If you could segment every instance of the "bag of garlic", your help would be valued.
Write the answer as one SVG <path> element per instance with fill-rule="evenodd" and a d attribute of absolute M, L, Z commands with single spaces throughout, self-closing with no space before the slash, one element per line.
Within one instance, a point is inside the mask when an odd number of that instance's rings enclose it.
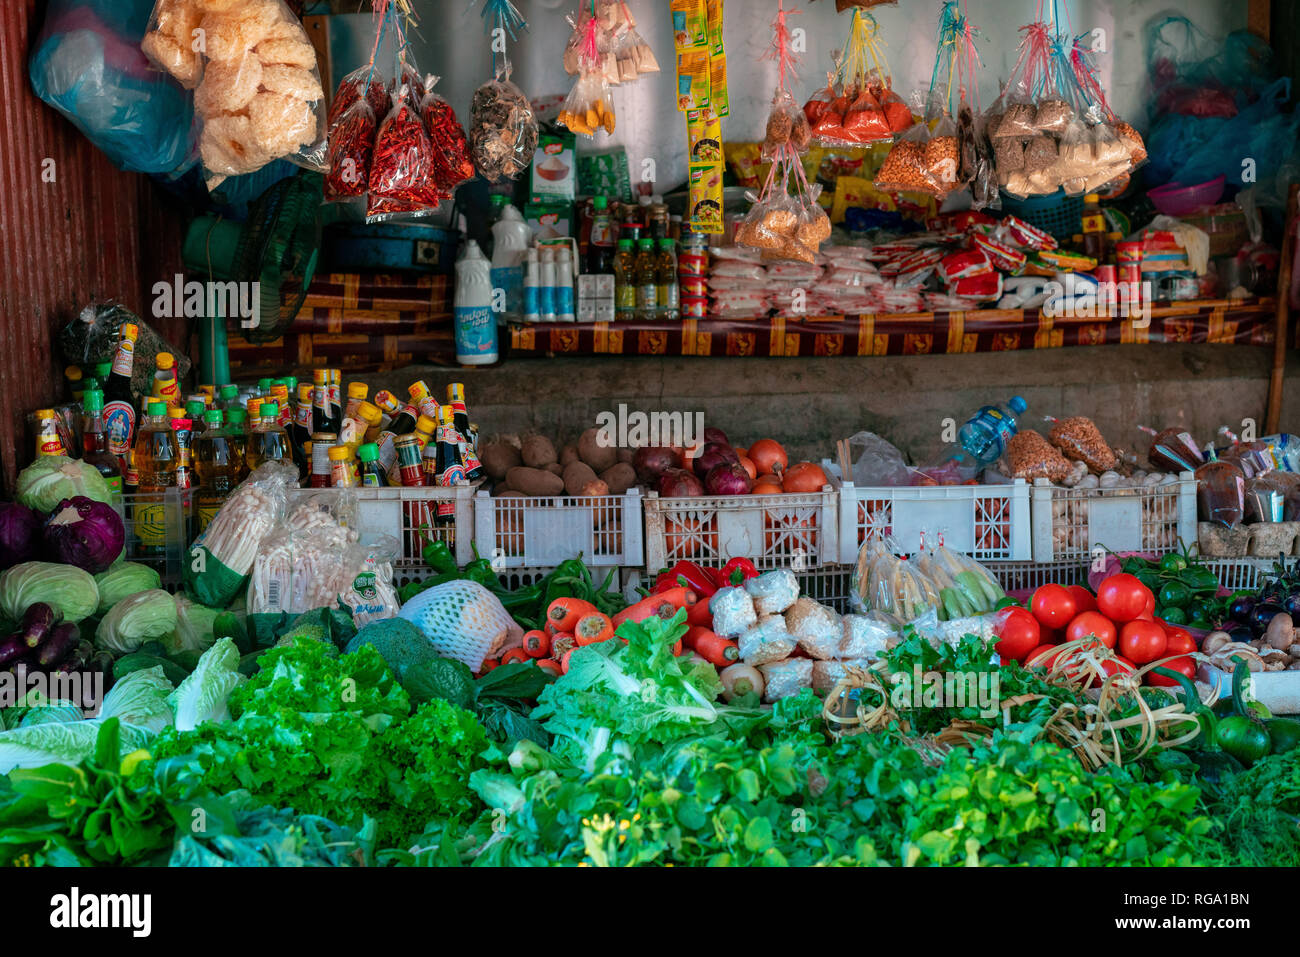
<path fill-rule="evenodd" d="M 327 167 L 324 98 L 315 52 L 302 25 L 282 0 L 157 0 L 141 49 L 151 61 L 193 91 L 199 126 L 199 149 L 209 189 L 214 189 L 228 177 L 253 173 L 279 157 L 323 173 Z"/>

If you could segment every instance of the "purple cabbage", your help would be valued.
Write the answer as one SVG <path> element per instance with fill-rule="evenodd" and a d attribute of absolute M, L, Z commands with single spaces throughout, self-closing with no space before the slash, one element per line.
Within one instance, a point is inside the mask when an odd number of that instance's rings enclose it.
<path fill-rule="evenodd" d="M 107 570 L 122 553 L 125 540 L 124 522 L 112 506 L 80 495 L 61 501 L 46 521 L 44 529 L 45 552 L 49 560 L 75 566 L 94 575 Z"/>
<path fill-rule="evenodd" d="M 14 502 L 0 502 L 0 571 L 21 563 L 37 559 L 40 554 L 42 522 L 40 514 L 27 506 Z"/>

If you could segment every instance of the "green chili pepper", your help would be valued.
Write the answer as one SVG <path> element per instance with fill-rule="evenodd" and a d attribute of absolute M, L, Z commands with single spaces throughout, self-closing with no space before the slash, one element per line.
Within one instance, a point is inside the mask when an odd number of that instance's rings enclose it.
<path fill-rule="evenodd" d="M 447 543 L 443 541 L 436 541 L 428 544 L 422 550 L 422 557 L 426 565 L 441 573 L 456 572 L 458 568 L 455 557 Z"/>
<path fill-rule="evenodd" d="M 1159 562 L 1159 567 L 1162 571 L 1171 572 L 1179 572 L 1188 568 L 1188 560 L 1184 556 L 1177 553 L 1170 553 L 1161 558 Z"/>

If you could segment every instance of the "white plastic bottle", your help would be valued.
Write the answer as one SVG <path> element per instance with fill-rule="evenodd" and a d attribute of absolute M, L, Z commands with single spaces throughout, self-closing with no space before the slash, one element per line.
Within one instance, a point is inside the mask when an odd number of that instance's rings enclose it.
<path fill-rule="evenodd" d="M 454 320 L 457 361 L 463 365 L 486 365 L 498 361 L 498 340 L 497 323 L 492 311 L 493 286 L 490 263 L 482 253 L 476 241 L 471 239 L 467 243 L 465 253 L 456 266 L 456 284 L 454 300 Z"/>
<path fill-rule="evenodd" d="M 542 322 L 555 322 L 555 287 L 556 283 L 555 250 L 550 247 L 542 247 L 540 254 L 539 306 L 539 314 Z"/>
<path fill-rule="evenodd" d="M 567 246 L 556 248 L 555 285 L 555 321 L 560 322 L 576 322 L 571 250 Z"/>
<path fill-rule="evenodd" d="M 499 220 L 492 226 L 493 250 L 491 266 L 491 281 L 494 289 L 502 289 L 505 295 L 505 319 L 518 321 L 523 312 L 524 258 L 530 245 L 532 231 L 517 208 L 507 205 L 502 209 Z"/>
<path fill-rule="evenodd" d="M 541 321 L 540 310 L 540 265 L 537 248 L 529 248 L 525 255 L 525 266 L 523 294 L 523 322 L 528 323 L 536 323 Z"/>

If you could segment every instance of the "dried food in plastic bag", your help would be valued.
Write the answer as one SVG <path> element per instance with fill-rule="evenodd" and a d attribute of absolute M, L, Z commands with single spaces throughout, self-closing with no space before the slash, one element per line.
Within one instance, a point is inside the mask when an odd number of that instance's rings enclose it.
<path fill-rule="evenodd" d="M 325 199 L 332 202 L 364 195 L 368 190 L 371 165 L 378 129 L 378 122 L 367 100 L 357 96 L 349 107 L 331 121 L 329 136 L 330 169 L 325 178 Z"/>
<path fill-rule="evenodd" d="M 608 134 L 615 133 L 616 117 L 607 83 L 599 73 L 590 72 L 581 74 L 565 100 L 557 121 L 576 134 L 594 137 L 597 132 L 602 130 Z"/>
<path fill-rule="evenodd" d="M 377 118 L 385 115 L 389 107 L 390 99 L 386 85 L 373 66 L 366 65 L 346 75 L 340 83 L 330 104 L 328 122 L 331 129 L 337 118 L 359 100 L 364 98 Z"/>
<path fill-rule="evenodd" d="M 786 618 L 780 615 L 770 615 L 759 620 L 739 634 L 736 638 L 740 657 L 745 663 L 756 666 L 788 658 L 795 649 L 797 644 L 795 637 L 789 633 Z M 715 615 L 715 634 L 717 632 Z"/>
<path fill-rule="evenodd" d="M 1024 144 L 1016 139 L 1007 138 L 993 140 L 994 160 L 999 174 L 1006 175 L 1019 171 L 1023 171 L 1025 167 L 1025 151 Z"/>
<path fill-rule="evenodd" d="M 1115 468 L 1118 463 L 1117 457 L 1091 419 L 1079 416 L 1056 420 L 1049 435 L 1049 441 L 1063 452 L 1066 458 L 1084 462 L 1093 473 L 1098 474 Z"/>
<path fill-rule="evenodd" d="M 1102 123 L 1092 128 L 1092 144 L 1096 167 L 1102 168 L 1128 164 L 1130 160 L 1130 150 L 1127 144 L 1118 137 L 1115 131 L 1110 125 Z"/>
<path fill-rule="evenodd" d="M 1061 134 L 1070 123 L 1075 120 L 1075 113 L 1071 105 L 1058 96 L 1052 95 L 1039 100 L 1035 112 L 1033 121 L 1034 129 L 1039 132 Z"/>
<path fill-rule="evenodd" d="M 872 663 L 871 659 L 859 658 L 853 659 L 826 661 L 813 661 L 811 685 L 814 691 L 824 694 L 832 690 L 839 681 L 848 675 L 850 669 L 867 670 Z"/>
<path fill-rule="evenodd" d="M 837 656 L 843 637 L 843 626 L 839 615 L 831 609 L 807 597 L 799 598 L 784 614 L 786 628 L 806 654 L 813 658 L 828 660 Z"/>
<path fill-rule="evenodd" d="M 804 111 L 799 108 L 788 91 L 778 91 L 768 117 L 765 135 L 761 150 L 761 156 L 766 162 L 776 158 L 787 147 L 800 154 L 807 150 L 811 141 L 811 129 Z"/>
<path fill-rule="evenodd" d="M 489 81 L 477 89 L 472 101 L 469 139 L 472 159 L 479 174 L 492 183 L 515 178 L 527 169 L 532 162 L 538 141 L 538 124 L 528 99 L 508 78 L 508 71 L 504 77 Z"/>
<path fill-rule="evenodd" d="M 809 115 L 813 139 L 820 143 L 841 144 L 852 141 L 848 136 L 844 126 L 847 115 L 853 103 L 852 97 L 845 90 L 830 87 L 815 96 L 826 104 L 815 109 L 817 116 L 815 120 Z"/>
<path fill-rule="evenodd" d="M 736 638 L 754 625 L 758 620 L 752 597 L 743 587 L 729 587 L 718 590 L 709 600 L 709 610 L 713 617 L 713 631 L 723 638 Z"/>
<path fill-rule="evenodd" d="M 1116 134 L 1129 150 L 1129 162 L 1136 168 L 1147 160 L 1147 151 L 1142 137 L 1134 127 L 1124 121 L 1118 121 L 1114 127 Z"/>
<path fill-rule="evenodd" d="M 930 185 L 925 172 L 925 149 L 923 140 L 906 134 L 892 145 L 874 181 L 874 186 L 885 191 L 927 192 Z"/>
<path fill-rule="evenodd" d="M 912 127 L 916 122 L 911 109 L 907 104 L 892 88 L 886 86 L 877 91 L 877 99 L 892 133 L 901 133 Z"/>
<path fill-rule="evenodd" d="M 1001 117 L 989 135 L 994 139 L 1013 138 L 1028 138 L 1040 134 L 1035 122 L 1036 108 L 1031 99 L 1022 92 L 1009 97 L 1001 107 L 995 105 L 991 112 Z"/>
<path fill-rule="evenodd" d="M 755 611 L 760 617 L 783 613 L 799 599 L 799 585 L 794 573 L 788 569 L 779 569 L 747 579 L 743 586 L 753 599 Z"/>
<path fill-rule="evenodd" d="M 187 90 L 197 86 L 202 73 L 201 54 L 195 50 L 195 31 L 199 29 L 204 12 L 196 0 L 158 0 L 153 9 L 147 30 L 141 44 L 142 51 L 153 64 L 171 75 Z"/>
<path fill-rule="evenodd" d="M 863 85 L 844 116 L 843 127 L 847 140 L 856 143 L 867 143 L 892 136 L 894 132 L 876 96 L 868 86 Z"/>
<path fill-rule="evenodd" d="M 434 148 L 418 110 L 411 99 L 413 91 L 404 85 L 392 99 L 392 105 L 377 134 L 369 178 L 367 221 L 374 222 L 400 215 L 435 209 L 448 194 L 441 192 L 436 181 Z"/>
<path fill-rule="evenodd" d="M 764 702 L 769 703 L 797 694 L 803 689 L 811 687 L 814 662 L 810 659 L 790 659 L 760 666 L 765 682 L 763 697 Z"/>
<path fill-rule="evenodd" d="M 430 76 L 426 81 L 426 94 L 420 105 L 421 116 L 434 149 L 435 172 L 441 191 L 452 194 L 456 186 L 474 177 L 474 166 L 469 154 L 468 137 L 453 108 L 447 100 L 434 91 L 438 78 Z"/>
<path fill-rule="evenodd" d="M 1040 477 L 1057 484 L 1062 483 L 1071 471 L 1069 463 L 1060 452 L 1039 433 L 1031 429 L 1023 429 L 1007 441 L 1005 452 L 1008 476 L 1032 482 Z"/>
<path fill-rule="evenodd" d="M 843 633 L 836 657 L 842 659 L 875 659 L 882 655 L 887 648 L 889 640 L 897 634 L 896 627 L 884 615 L 873 612 L 865 615 L 851 614 L 843 616 Z"/>

